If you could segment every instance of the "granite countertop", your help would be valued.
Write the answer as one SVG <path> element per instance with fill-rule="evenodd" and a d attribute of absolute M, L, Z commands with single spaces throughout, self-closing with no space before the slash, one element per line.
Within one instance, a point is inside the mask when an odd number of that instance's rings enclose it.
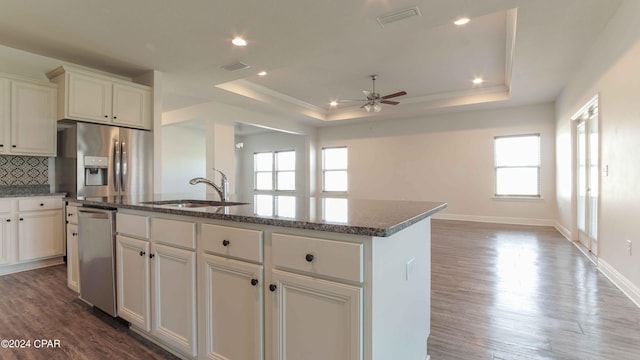
<path fill-rule="evenodd" d="M 51 196 L 65 196 L 67 193 L 51 193 L 49 185 L 0 185 L 0 198 L 21 197 Z"/>
<path fill-rule="evenodd" d="M 370 200 L 343 198 L 282 196 L 260 195 L 254 198 L 254 195 L 233 195 L 229 201 L 247 203 L 243 205 L 191 208 L 179 208 L 162 205 L 144 204 L 151 201 L 188 200 L 219 200 L 216 194 L 156 194 L 154 195 L 95 197 L 66 197 L 67 201 L 96 206 L 137 210 L 240 222 L 360 235 L 370 236 L 387 237 L 446 208 L 446 203 L 440 202 Z"/>

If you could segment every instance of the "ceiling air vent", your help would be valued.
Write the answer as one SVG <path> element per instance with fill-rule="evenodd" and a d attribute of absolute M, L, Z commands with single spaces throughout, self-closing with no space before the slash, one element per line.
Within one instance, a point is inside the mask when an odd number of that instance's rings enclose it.
<path fill-rule="evenodd" d="M 223 69 L 230 71 L 236 71 L 249 68 L 250 66 L 244 63 L 240 62 L 237 62 L 233 63 L 222 66 Z"/>
<path fill-rule="evenodd" d="M 407 19 L 412 17 L 421 16 L 421 12 L 417 6 L 412 8 L 381 16 L 377 18 L 378 23 L 383 26 L 390 23 L 399 21 Z"/>

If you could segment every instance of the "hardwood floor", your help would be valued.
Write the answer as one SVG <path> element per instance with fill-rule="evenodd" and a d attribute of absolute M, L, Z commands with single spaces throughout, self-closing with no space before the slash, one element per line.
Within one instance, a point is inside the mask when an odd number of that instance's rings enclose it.
<path fill-rule="evenodd" d="M 8 275 L 0 277 L 0 340 L 17 339 L 30 340 L 30 348 L 14 349 L 0 348 L 0 359 L 85 359 L 89 360 L 108 359 L 176 359 L 174 356 L 130 331 L 123 323 L 89 306 L 77 298 L 77 294 L 70 290 L 66 284 L 66 266 L 60 265 L 47 268 Z M 36 340 L 60 340 L 60 346 L 52 348 L 36 348 Z"/>
<path fill-rule="evenodd" d="M 428 347 L 431 360 L 508 359 L 605 359 L 609 360 L 640 359 L 640 310 L 598 271 L 593 263 L 553 228 L 504 225 L 437 220 L 432 221 L 432 322 Z"/>
<path fill-rule="evenodd" d="M 432 224 L 432 325 L 428 346 L 431 360 L 449 360 L 494 359 L 498 360 L 541 359 L 588 359 L 611 360 L 640 359 L 640 310 L 604 277 L 587 258 L 553 228 L 518 226 L 435 220 Z M 66 270 L 63 265 L 0 277 L 0 339 L 31 339 L 31 349 L 0 349 L 0 359 L 175 359 L 172 355 L 131 332 L 120 322 L 86 305 L 66 285 Z M 34 339 L 60 340 L 60 348 L 34 348 Z"/>

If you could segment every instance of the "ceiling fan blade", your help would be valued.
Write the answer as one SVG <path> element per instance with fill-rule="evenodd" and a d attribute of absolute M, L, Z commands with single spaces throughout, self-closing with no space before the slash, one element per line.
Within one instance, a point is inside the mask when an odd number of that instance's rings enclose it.
<path fill-rule="evenodd" d="M 392 105 L 397 105 L 400 103 L 396 101 L 382 100 L 381 99 L 380 103 Z"/>
<path fill-rule="evenodd" d="M 381 97 L 383 99 L 387 99 L 396 97 L 405 95 L 407 94 L 406 91 L 399 91 L 401 92 L 396 92 L 398 93 L 391 94 Z"/>

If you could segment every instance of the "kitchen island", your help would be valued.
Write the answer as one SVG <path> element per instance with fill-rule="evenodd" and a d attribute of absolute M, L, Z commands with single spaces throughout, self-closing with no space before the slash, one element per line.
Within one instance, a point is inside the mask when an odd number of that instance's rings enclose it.
<path fill-rule="evenodd" d="M 241 204 L 229 206 L 202 206 L 204 202 L 218 198 L 192 194 L 94 198 L 66 198 L 71 202 L 87 206 L 117 208 L 116 229 L 117 314 L 131 323 L 131 328 L 183 358 L 222 359 L 427 359 L 427 341 L 430 325 L 430 216 L 446 207 L 445 203 L 265 196 L 235 197 L 230 200 Z"/>

